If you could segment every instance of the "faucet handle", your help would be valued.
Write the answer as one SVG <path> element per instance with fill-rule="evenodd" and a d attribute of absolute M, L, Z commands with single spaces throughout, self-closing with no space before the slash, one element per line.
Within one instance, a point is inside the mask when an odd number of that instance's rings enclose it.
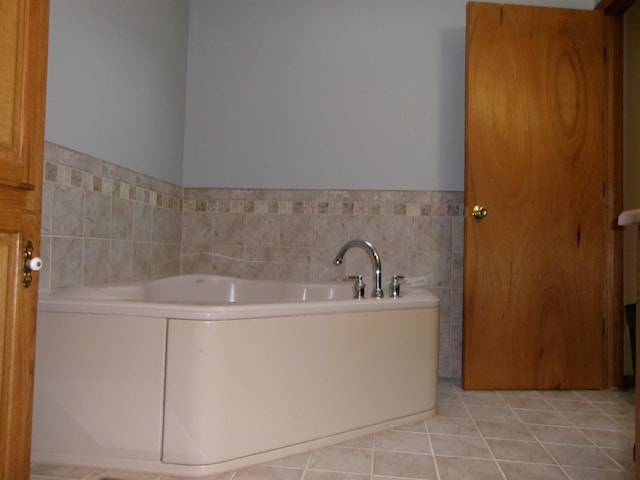
<path fill-rule="evenodd" d="M 400 281 L 404 279 L 405 277 L 401 275 L 393 275 L 392 278 L 390 285 L 390 295 L 392 298 L 396 298 L 400 297 Z"/>
<path fill-rule="evenodd" d="M 355 280 L 354 287 L 354 299 L 361 299 L 365 298 L 365 289 L 366 285 L 363 281 L 363 275 L 352 275 L 350 276 L 346 276 L 344 280 Z"/>

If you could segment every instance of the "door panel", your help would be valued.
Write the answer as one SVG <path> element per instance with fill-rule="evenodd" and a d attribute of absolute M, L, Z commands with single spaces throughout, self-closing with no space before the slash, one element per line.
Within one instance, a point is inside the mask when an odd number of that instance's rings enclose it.
<path fill-rule="evenodd" d="M 0 335 L 0 365 L 2 373 L 0 380 L 0 479 L 27 479 L 30 453 L 31 414 L 33 370 L 33 354 L 35 347 L 35 312 L 37 300 L 37 288 L 25 289 L 22 285 L 22 251 L 26 236 L 36 242 L 39 234 L 33 216 L 26 218 L 12 217 L 0 213 L 0 221 L 4 226 L 12 223 L 20 228 L 21 232 L 0 229 Z"/>
<path fill-rule="evenodd" d="M 605 339 L 602 326 L 606 315 L 605 285 L 607 258 L 607 204 L 603 194 L 607 176 L 604 139 L 604 29 L 602 12 L 491 4 L 469 3 L 467 13 L 467 94 L 465 190 L 467 214 L 465 221 L 463 387 L 481 389 L 601 388 L 605 381 Z M 470 212 L 476 204 L 486 208 L 487 216 L 477 220 Z"/>
<path fill-rule="evenodd" d="M 30 82 L 35 81 L 37 77 L 31 78 L 29 70 L 30 66 L 29 59 L 32 54 L 26 41 L 27 30 L 30 26 L 28 19 L 30 14 L 28 1 L 2 0 L 0 4 L 0 66 L 0 104 L 0 182 L 7 185 L 33 189 L 35 182 L 33 176 L 38 173 L 29 169 L 28 155 L 30 146 L 27 137 L 30 126 L 29 112 L 24 108 L 28 100 Z"/>
<path fill-rule="evenodd" d="M 38 281 L 36 275 L 30 289 L 22 286 L 23 249 L 27 240 L 33 241 L 35 257 L 39 254 L 39 246 L 46 81 L 46 73 L 49 0 L 0 0 L 0 479 L 29 480 L 32 399 Z"/>

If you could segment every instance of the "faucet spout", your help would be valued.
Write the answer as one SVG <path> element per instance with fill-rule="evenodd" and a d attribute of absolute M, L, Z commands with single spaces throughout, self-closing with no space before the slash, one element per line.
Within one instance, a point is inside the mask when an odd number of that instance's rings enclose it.
<path fill-rule="evenodd" d="M 344 256 L 349 249 L 356 247 L 363 249 L 368 253 L 372 261 L 374 272 L 375 288 L 372 295 L 377 298 L 382 298 L 384 294 L 382 287 L 382 273 L 380 255 L 371 242 L 364 240 L 356 239 L 348 242 L 341 247 L 334 260 L 335 265 L 339 265 L 343 263 Z"/>

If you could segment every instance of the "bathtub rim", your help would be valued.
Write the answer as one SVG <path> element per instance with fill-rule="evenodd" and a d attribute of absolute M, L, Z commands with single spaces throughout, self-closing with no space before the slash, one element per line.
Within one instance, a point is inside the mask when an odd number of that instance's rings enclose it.
<path fill-rule="evenodd" d="M 428 290 L 405 290 L 404 295 L 397 299 L 392 297 L 337 300 L 268 302 L 244 303 L 214 303 L 208 304 L 133 300 L 125 298 L 106 298 L 100 294 L 100 289 L 111 286 L 135 288 L 155 280 L 147 281 L 105 284 L 92 286 L 68 287 L 41 292 L 38 302 L 38 312 L 109 314 L 210 321 L 249 318 L 264 318 L 328 313 L 401 310 L 438 307 L 440 303 L 439 298 Z M 337 285 L 333 283 L 290 282 L 274 281 L 272 283 L 298 283 L 304 285 Z M 245 281 L 243 278 L 213 276 Z M 186 277 L 180 275 L 170 278 Z M 254 282 L 264 282 L 259 279 Z"/>

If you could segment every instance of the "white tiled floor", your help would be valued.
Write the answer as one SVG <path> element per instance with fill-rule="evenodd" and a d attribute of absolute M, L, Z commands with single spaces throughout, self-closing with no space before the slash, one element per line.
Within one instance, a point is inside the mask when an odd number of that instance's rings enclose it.
<path fill-rule="evenodd" d="M 442 378 L 439 388 L 438 414 L 433 418 L 345 443 L 234 472 L 207 477 L 207 480 L 391 480 L 418 479 L 441 480 L 459 479 L 480 480 L 612 480 L 633 479 L 634 406 L 632 392 L 606 391 L 513 391 L 489 392 L 463 391 L 456 382 Z M 30 480 L 74 479 L 97 480 L 177 480 L 181 477 L 65 466 L 34 464 Z"/>

